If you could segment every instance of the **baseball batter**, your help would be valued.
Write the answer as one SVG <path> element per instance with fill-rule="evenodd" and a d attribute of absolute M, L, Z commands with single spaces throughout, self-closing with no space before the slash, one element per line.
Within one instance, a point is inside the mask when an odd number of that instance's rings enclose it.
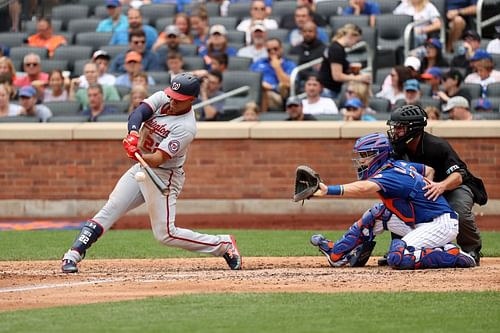
<path fill-rule="evenodd" d="M 341 239 L 334 243 L 321 235 L 312 236 L 311 241 L 325 255 L 332 266 L 341 266 L 349 263 L 354 266 L 352 258 L 356 253 L 356 248 L 373 240 L 374 236 L 388 230 L 403 237 L 392 241 L 387 258 L 389 265 L 394 268 L 405 269 L 458 267 L 464 268 L 475 266 L 474 258 L 462 251 L 455 245 L 451 243 L 458 235 L 458 216 L 441 195 L 434 201 L 427 198 L 429 182 L 423 176 L 433 177 L 433 169 L 420 164 L 393 160 L 390 156 L 392 149 L 389 140 L 384 134 L 376 133 L 359 138 L 356 142 L 353 151 L 356 156 L 353 160 L 358 173 L 358 181 L 349 184 L 328 186 L 320 182 L 320 189 L 313 195 L 318 196 L 328 195 L 357 197 L 376 192 L 383 202 L 366 211 L 360 219 L 351 226 Z"/>
<path fill-rule="evenodd" d="M 196 124 L 192 103 L 199 93 L 200 85 L 199 79 L 190 73 L 178 74 L 166 90 L 157 92 L 143 101 L 140 105 L 129 117 L 128 126 L 129 135 L 122 142 L 129 158 L 135 159 L 135 152 L 139 153 L 165 183 L 169 188 L 169 193 L 166 197 L 157 189 L 149 177 L 134 178 L 137 172 L 141 172 L 142 168 L 139 163 L 132 166 L 119 180 L 104 207 L 92 218 L 85 223 L 70 249 L 64 254 L 62 262 L 62 271 L 66 273 L 74 273 L 78 271 L 77 263 L 83 259 L 88 248 L 123 215 L 130 210 L 146 202 L 154 237 L 163 244 L 184 249 L 223 257 L 231 269 L 236 270 L 241 269 L 242 261 L 233 235 L 212 235 L 199 233 L 188 229 L 179 228 L 175 226 L 176 200 L 183 187 L 185 176 L 183 165 L 185 163 L 188 149 L 196 134 Z"/>

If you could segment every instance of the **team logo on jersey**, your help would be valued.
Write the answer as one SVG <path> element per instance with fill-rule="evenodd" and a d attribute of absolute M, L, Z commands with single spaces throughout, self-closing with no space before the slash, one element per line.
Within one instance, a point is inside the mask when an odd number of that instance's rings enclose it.
<path fill-rule="evenodd" d="M 173 82 L 171 86 L 171 89 L 175 91 L 179 90 L 181 86 L 181 84 L 177 82 Z"/>
<path fill-rule="evenodd" d="M 180 147 L 180 142 L 177 140 L 173 140 L 168 143 L 168 148 L 170 152 L 174 154 L 177 153 Z"/>

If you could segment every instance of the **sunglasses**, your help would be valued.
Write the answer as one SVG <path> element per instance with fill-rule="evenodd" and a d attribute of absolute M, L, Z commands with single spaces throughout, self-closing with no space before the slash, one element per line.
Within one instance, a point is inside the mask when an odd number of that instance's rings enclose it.
<path fill-rule="evenodd" d="M 269 52 L 274 51 L 275 52 L 279 51 L 279 48 L 277 47 L 273 47 L 275 48 L 267 48 L 268 53 Z"/>
<path fill-rule="evenodd" d="M 36 63 L 25 63 L 24 65 L 28 67 L 36 67 L 40 64 Z"/>

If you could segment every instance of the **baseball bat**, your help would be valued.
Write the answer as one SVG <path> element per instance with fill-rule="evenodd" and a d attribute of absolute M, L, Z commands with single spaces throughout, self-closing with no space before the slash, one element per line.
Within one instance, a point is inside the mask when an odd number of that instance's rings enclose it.
<path fill-rule="evenodd" d="M 139 153 L 135 152 L 135 156 L 139 162 L 145 170 L 147 174 L 153 182 L 154 184 L 163 195 L 168 195 L 169 191 L 168 187 L 162 180 L 153 170 L 148 164 L 142 157 Z"/>

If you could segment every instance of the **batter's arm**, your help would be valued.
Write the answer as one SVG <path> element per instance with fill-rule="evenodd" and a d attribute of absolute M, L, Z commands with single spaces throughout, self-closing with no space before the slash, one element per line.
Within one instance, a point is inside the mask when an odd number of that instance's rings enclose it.
<path fill-rule="evenodd" d="M 332 185 L 328 186 L 323 183 L 320 183 L 320 189 L 313 195 L 315 196 L 334 195 L 338 196 L 351 197 L 361 197 L 367 194 L 376 193 L 380 191 L 380 187 L 376 182 L 362 180 L 346 184 L 338 185 Z"/>
<path fill-rule="evenodd" d="M 149 166 L 155 168 L 166 162 L 168 160 L 172 157 L 165 152 L 159 149 L 157 149 L 154 153 L 142 155 L 143 159 L 147 162 Z"/>

